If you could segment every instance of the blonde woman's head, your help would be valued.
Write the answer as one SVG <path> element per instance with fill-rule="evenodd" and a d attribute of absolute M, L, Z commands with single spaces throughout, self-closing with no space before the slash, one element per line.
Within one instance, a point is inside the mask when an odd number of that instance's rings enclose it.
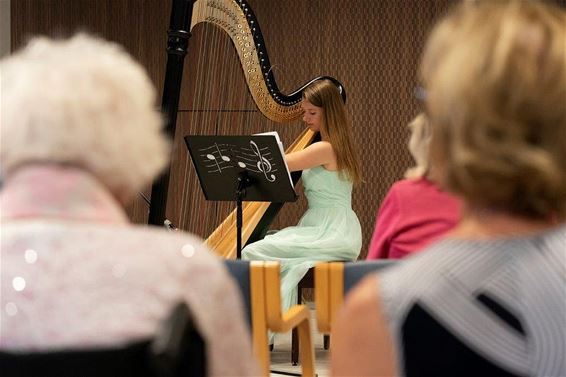
<path fill-rule="evenodd" d="M 348 118 L 343 99 L 337 86 L 331 81 L 327 79 L 323 79 L 315 82 L 307 87 L 303 92 L 303 100 L 308 102 L 313 105 L 322 109 L 322 123 L 320 131 L 323 136 L 325 136 L 332 145 L 337 157 L 337 161 L 338 169 L 345 172 L 350 180 L 356 184 L 360 183 L 362 179 L 361 169 L 354 144 L 351 126 Z"/>
<path fill-rule="evenodd" d="M 421 66 L 421 74 L 426 90 L 427 110 L 433 133 L 431 152 L 432 161 L 441 173 L 442 184 L 473 206 L 496 209 L 531 218 L 545 218 L 555 215 L 563 217 L 566 212 L 566 11 L 540 2 L 524 0 L 496 1 L 478 1 L 460 5 L 445 19 L 436 26 L 427 44 Z"/>
<path fill-rule="evenodd" d="M 166 162 L 168 145 L 162 131 L 162 118 L 155 106 L 155 90 L 143 67 L 129 56 L 119 45 L 86 35 L 81 34 L 67 40 L 57 40 L 41 37 L 31 40 L 26 47 L 0 62 L 2 95 L 1 110 L 1 170 L 7 177 L 17 168 L 28 163 L 59 163 L 77 166 L 90 172 L 106 185 L 113 194 L 122 199 L 126 198 L 152 180 Z"/>
<path fill-rule="evenodd" d="M 416 163 L 414 167 L 408 169 L 405 173 L 405 178 L 413 179 L 427 176 L 429 174 L 430 168 L 429 152 L 431 139 L 431 132 L 430 127 L 425 115 L 421 113 L 410 122 L 408 126 L 411 132 L 408 147 L 411 154 Z"/>

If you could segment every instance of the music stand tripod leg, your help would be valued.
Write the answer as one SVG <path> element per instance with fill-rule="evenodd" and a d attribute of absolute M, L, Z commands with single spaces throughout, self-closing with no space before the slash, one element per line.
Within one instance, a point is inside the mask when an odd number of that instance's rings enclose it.
<path fill-rule="evenodd" d="M 241 171 L 238 176 L 238 184 L 236 192 L 236 212 L 237 244 L 237 259 L 241 259 L 242 240 L 243 215 L 242 202 L 246 195 L 246 188 L 251 185 L 251 179 L 246 171 Z"/>

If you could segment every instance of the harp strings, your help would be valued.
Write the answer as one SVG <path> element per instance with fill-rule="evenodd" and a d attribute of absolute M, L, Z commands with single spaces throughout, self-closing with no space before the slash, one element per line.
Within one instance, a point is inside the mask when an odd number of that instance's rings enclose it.
<path fill-rule="evenodd" d="M 196 12 L 197 16 L 193 18 L 193 36 L 189 53 L 191 92 L 188 113 L 182 118 L 189 123 L 180 127 L 183 131 L 177 141 L 178 148 L 184 147 L 183 137 L 187 134 L 250 134 L 275 128 L 273 122 L 279 123 L 292 121 L 300 116 L 300 105 L 283 106 L 270 99 L 265 82 L 261 78 L 262 74 L 251 33 L 234 0 L 224 0 L 220 2 L 197 1 Z M 207 202 L 203 200 L 189 154 L 185 153 L 184 160 L 179 167 L 179 179 L 183 179 L 182 184 L 177 184 L 182 196 L 172 205 L 178 205 L 176 210 L 180 226 L 207 238 L 208 246 L 224 257 L 233 257 L 235 253 L 235 214 L 233 202 Z M 244 218 L 243 241 L 245 243 L 270 203 L 256 203 L 244 202 Z M 211 229 L 212 225 L 216 226 L 215 230 Z"/>
<path fill-rule="evenodd" d="M 251 133 L 253 122 L 247 111 L 240 111 L 248 109 L 249 102 L 247 88 L 238 57 L 231 40 L 222 29 L 207 23 L 201 23 L 195 27 L 194 34 L 198 40 L 191 47 L 189 64 L 194 65 L 192 72 L 196 72 L 193 79 L 195 92 L 191 97 L 188 129 L 185 125 L 185 134 L 247 134 Z M 190 155 L 186 153 L 183 172 L 182 197 L 180 201 L 180 224 L 188 224 L 199 220 L 204 231 L 210 233 L 205 224 L 210 224 L 210 218 L 214 219 L 213 224 L 219 224 L 229 213 L 230 222 L 235 222 L 235 215 L 231 211 L 233 204 L 229 202 L 207 203 L 202 200 L 202 195 L 196 195 L 192 192 L 196 189 L 189 180 L 192 166 Z M 219 231 L 224 237 L 230 226 L 223 226 Z"/>
<path fill-rule="evenodd" d="M 196 72 L 194 76 L 194 86 L 189 107 L 190 114 L 188 127 L 186 129 L 186 133 L 193 134 L 210 134 L 214 132 L 203 117 L 206 113 L 200 110 L 204 110 L 209 93 L 212 89 L 210 85 L 205 85 L 207 78 L 207 65 L 210 60 L 209 55 L 210 53 L 207 42 L 214 38 L 213 30 L 204 23 L 196 27 L 201 31 L 196 33 L 199 37 L 198 43 L 194 44 L 195 50 L 191 57 L 189 63 L 196 66 Z M 182 224 L 188 224 L 192 221 L 203 218 L 202 216 L 206 210 L 206 203 L 199 201 L 198 195 L 191 195 L 192 188 L 189 179 L 192 167 L 190 157 L 187 152 L 186 157 L 183 185 L 183 204 L 181 214 Z M 188 218 L 191 215 L 197 219 Z"/>

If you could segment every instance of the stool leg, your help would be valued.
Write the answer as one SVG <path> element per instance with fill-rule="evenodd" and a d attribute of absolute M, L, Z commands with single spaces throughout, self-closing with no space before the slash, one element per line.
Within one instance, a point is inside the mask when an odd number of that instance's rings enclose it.
<path fill-rule="evenodd" d="M 299 346 L 298 337 L 298 333 L 296 329 L 296 328 L 292 330 L 292 344 L 291 357 L 292 365 L 295 366 L 298 364 Z"/>
<path fill-rule="evenodd" d="M 329 349 L 330 343 L 330 335 L 324 335 L 323 340 L 324 349 L 327 350 Z"/>
<path fill-rule="evenodd" d="M 293 366 L 296 366 L 298 364 L 299 352 L 299 342 L 297 329 L 296 328 L 292 330 L 292 342 L 291 347 L 292 345 L 291 354 L 291 361 Z M 297 290 L 298 291 L 297 304 L 301 305 L 302 301 L 302 289 L 298 287 Z"/>

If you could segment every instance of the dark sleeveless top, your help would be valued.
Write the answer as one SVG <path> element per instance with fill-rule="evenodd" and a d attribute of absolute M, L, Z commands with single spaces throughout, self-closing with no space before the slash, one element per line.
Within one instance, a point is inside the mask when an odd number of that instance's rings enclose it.
<path fill-rule="evenodd" d="M 433 246 L 403 263 L 380 274 L 380 292 L 384 313 L 389 323 L 397 356 L 397 366 L 401 376 L 566 376 L 566 225 L 535 236 L 484 241 L 448 239 Z"/>

